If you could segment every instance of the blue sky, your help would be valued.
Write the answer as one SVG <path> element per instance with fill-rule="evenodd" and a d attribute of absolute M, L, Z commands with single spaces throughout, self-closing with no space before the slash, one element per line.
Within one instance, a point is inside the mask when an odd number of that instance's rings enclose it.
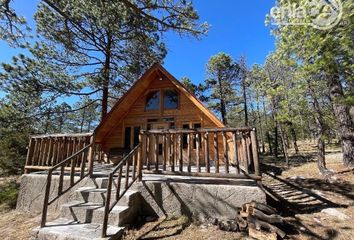
<path fill-rule="evenodd" d="M 270 34 L 269 28 L 264 25 L 265 16 L 274 4 L 274 1 L 256 0 L 245 0 L 241 1 L 229 0 L 210 1 L 200 0 L 195 0 L 194 5 L 198 12 L 202 22 L 206 21 L 211 25 L 209 33 L 200 40 L 189 37 L 181 37 L 177 34 L 170 32 L 165 35 L 168 51 L 164 66 L 168 70 L 178 79 L 184 76 L 188 76 L 196 83 L 202 82 L 205 78 L 205 66 L 209 58 L 219 52 L 225 52 L 237 58 L 241 55 L 245 55 L 250 66 L 255 63 L 263 63 L 265 58 L 274 48 L 274 38 Z M 26 17 L 30 24 L 34 25 L 32 16 L 35 11 L 36 7 L 35 1 L 21 0 L 15 0 L 15 7 L 18 12 Z M 17 54 L 21 51 L 15 49 L 9 48 L 5 43 L 0 41 L 0 62 L 6 62 L 10 61 L 12 56 Z"/>

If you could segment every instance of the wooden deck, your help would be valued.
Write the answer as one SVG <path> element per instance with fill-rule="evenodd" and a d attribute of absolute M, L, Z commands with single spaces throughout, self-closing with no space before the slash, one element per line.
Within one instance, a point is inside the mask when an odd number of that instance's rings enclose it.
<path fill-rule="evenodd" d="M 109 163 L 109 157 L 105 157 L 99 144 L 95 144 L 95 136 L 91 134 L 78 134 L 33 136 L 30 140 L 25 167 L 26 171 L 44 171 L 47 176 L 47 181 L 42 214 L 41 228 L 45 226 L 46 222 L 48 206 L 78 183 L 83 179 L 100 175 L 108 178 L 107 194 L 105 205 L 102 237 L 106 236 L 108 217 L 113 208 L 129 189 L 135 181 L 142 181 L 144 176 L 148 176 L 149 174 L 171 176 L 180 176 L 197 178 L 230 179 L 248 179 L 257 181 L 261 180 L 258 156 L 258 146 L 255 128 L 216 128 L 214 129 L 174 129 L 141 131 L 138 144 L 126 155 L 122 158 L 116 166 Z M 48 199 L 51 189 L 52 175 L 59 175 L 59 181 L 56 191 L 58 195 L 52 199 Z M 64 176 L 70 176 L 70 185 L 64 189 Z"/>

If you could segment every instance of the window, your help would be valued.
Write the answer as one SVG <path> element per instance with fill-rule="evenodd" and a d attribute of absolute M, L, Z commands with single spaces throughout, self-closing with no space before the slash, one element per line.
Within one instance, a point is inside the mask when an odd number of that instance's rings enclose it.
<path fill-rule="evenodd" d="M 164 100 L 163 98 L 164 104 L 164 109 L 177 109 L 178 107 L 178 92 L 175 90 L 165 90 L 164 93 Z"/>
<path fill-rule="evenodd" d="M 145 110 L 158 110 L 160 106 L 160 92 L 158 91 L 152 91 L 148 93 L 146 100 Z"/>

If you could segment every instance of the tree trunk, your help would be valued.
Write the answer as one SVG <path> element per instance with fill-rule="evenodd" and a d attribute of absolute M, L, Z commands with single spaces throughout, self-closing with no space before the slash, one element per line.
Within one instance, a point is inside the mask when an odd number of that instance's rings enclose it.
<path fill-rule="evenodd" d="M 264 136 L 263 131 L 262 122 L 259 106 L 258 97 L 257 99 L 257 103 L 256 107 L 257 109 L 257 113 L 256 115 L 258 118 L 259 125 L 261 138 L 262 149 L 262 153 L 265 153 L 265 149 Z"/>
<path fill-rule="evenodd" d="M 354 126 L 349 113 L 349 107 L 342 103 L 344 96 L 343 90 L 338 74 L 334 74 L 330 79 L 329 85 L 330 89 L 330 99 L 332 103 L 335 117 L 336 117 L 336 121 L 339 127 L 339 132 L 342 143 L 343 162 L 346 167 L 354 167 Z"/>
<path fill-rule="evenodd" d="M 269 147 L 269 154 L 273 154 L 272 142 L 271 139 L 269 131 L 267 131 L 267 139 Z"/>
<path fill-rule="evenodd" d="M 248 109 L 247 102 L 246 87 L 245 79 L 243 79 L 242 87 L 243 93 L 243 98 L 244 108 L 245 122 L 245 126 L 248 126 L 249 125 L 248 120 Z"/>
<path fill-rule="evenodd" d="M 227 124 L 226 110 L 225 103 L 223 99 L 220 99 L 221 115 L 223 124 L 226 126 Z"/>
<path fill-rule="evenodd" d="M 323 119 L 323 116 L 321 108 L 317 99 L 317 97 L 314 89 L 312 88 L 311 83 L 309 80 L 307 80 L 308 86 L 312 100 L 312 104 L 315 111 L 314 117 L 315 119 L 316 126 L 315 137 L 317 141 L 317 162 L 318 168 L 320 172 L 323 176 L 327 176 L 329 172 L 326 167 L 325 156 L 325 143 L 323 139 L 323 137 L 327 128 Z"/>
<path fill-rule="evenodd" d="M 278 126 L 279 125 L 275 124 L 274 131 L 274 154 L 275 158 L 278 158 L 278 144 L 279 146 L 278 139 Z"/>
<path fill-rule="evenodd" d="M 296 155 L 297 154 L 299 153 L 299 149 L 297 143 L 297 137 L 295 129 L 293 127 L 291 128 L 291 132 L 293 139 L 293 143 Z"/>
<path fill-rule="evenodd" d="M 108 109 L 108 103 L 109 89 L 110 75 L 110 71 L 111 51 L 111 44 L 112 42 L 111 35 L 108 31 L 107 33 L 107 43 L 105 57 L 105 62 L 103 68 L 102 88 L 102 103 L 101 116 L 101 120 L 106 116 Z"/>
<path fill-rule="evenodd" d="M 287 150 L 288 148 L 287 147 L 286 140 L 281 124 L 277 123 L 281 138 L 282 144 L 283 152 L 285 159 L 286 164 L 289 168 L 288 150 Z"/>

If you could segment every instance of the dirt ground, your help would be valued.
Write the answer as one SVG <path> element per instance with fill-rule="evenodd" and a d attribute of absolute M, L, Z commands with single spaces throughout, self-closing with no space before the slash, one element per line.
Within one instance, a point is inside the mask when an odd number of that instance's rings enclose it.
<path fill-rule="evenodd" d="M 315 160 L 315 145 L 310 142 L 300 142 L 300 154 L 290 153 L 290 168 L 286 167 L 283 159 L 274 160 L 271 156 L 263 157 L 263 185 L 266 192 L 268 203 L 278 209 L 286 222 L 281 228 L 288 234 L 288 239 L 328 239 L 347 240 L 354 238 L 354 170 L 347 169 L 342 166 L 340 149 L 334 145 L 327 149 L 327 167 L 335 173 L 329 181 L 322 178 L 317 168 Z M 246 235 L 239 233 L 225 232 L 210 224 L 191 223 L 185 216 L 180 218 L 169 218 L 152 221 L 131 229 L 126 232 L 123 238 L 127 240 L 136 239 L 191 239 L 195 240 L 216 239 L 247 239 Z M 18 212 L 14 210 L 10 210 L 5 206 L 0 205 L 0 227 L 1 239 L 30 239 L 30 230 L 39 225 L 40 217 Z M 0 186 L 6 183 L 7 179 L 0 179 Z"/>

